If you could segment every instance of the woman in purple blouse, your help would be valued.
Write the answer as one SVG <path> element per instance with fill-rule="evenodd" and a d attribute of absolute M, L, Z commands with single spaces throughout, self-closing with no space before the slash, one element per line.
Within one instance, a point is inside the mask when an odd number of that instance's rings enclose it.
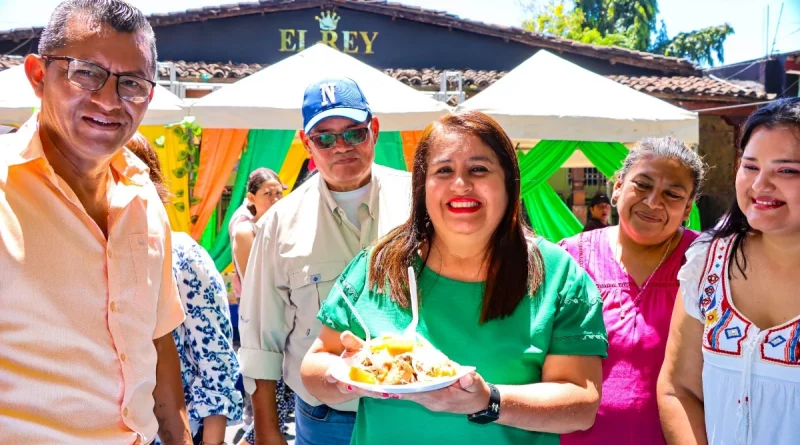
<path fill-rule="evenodd" d="M 698 155 L 678 140 L 669 137 L 643 140 L 627 157 L 617 175 L 611 202 L 619 214 L 619 225 L 582 233 L 560 243 L 575 258 L 597 284 L 603 299 L 603 312 L 609 340 L 608 357 L 603 363 L 603 388 L 600 408 L 594 426 L 589 430 L 561 436 L 562 445 L 616 444 L 621 445 L 647 444 L 656 445 L 665 443 L 660 424 L 656 396 L 656 383 L 663 360 L 673 306 L 679 286 L 677 274 L 684 260 L 684 253 L 698 234 L 683 227 L 704 179 L 705 167 Z"/>

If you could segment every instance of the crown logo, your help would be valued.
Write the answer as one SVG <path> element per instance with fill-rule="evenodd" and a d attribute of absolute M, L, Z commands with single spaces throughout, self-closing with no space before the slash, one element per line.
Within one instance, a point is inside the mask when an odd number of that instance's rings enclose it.
<path fill-rule="evenodd" d="M 319 22 L 320 30 L 325 31 L 332 31 L 336 30 L 339 21 L 341 17 L 335 12 L 327 11 L 323 11 L 319 16 L 315 16 L 315 19 Z"/>

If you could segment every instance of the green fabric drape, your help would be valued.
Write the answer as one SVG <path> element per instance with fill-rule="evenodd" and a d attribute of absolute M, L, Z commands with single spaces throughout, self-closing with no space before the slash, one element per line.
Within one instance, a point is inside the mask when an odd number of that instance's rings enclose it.
<path fill-rule="evenodd" d="M 582 230 L 582 226 L 572 212 L 546 182 L 572 155 L 576 149 L 580 149 L 584 154 L 603 175 L 611 179 L 620 168 L 629 151 L 622 143 L 575 141 L 554 141 L 542 140 L 526 154 L 520 154 L 519 158 L 521 174 L 521 195 L 533 227 L 536 232 L 547 239 L 555 242 L 578 233 Z M 698 208 L 694 204 L 690 214 L 688 227 L 695 230 L 701 230 Z"/>
<path fill-rule="evenodd" d="M 228 225 L 233 214 L 240 206 L 246 194 L 246 185 L 249 173 L 257 168 L 266 167 L 279 172 L 286 156 L 295 134 L 295 130 L 251 130 L 248 135 L 247 146 L 240 159 L 235 183 L 230 202 L 221 227 L 211 248 L 210 253 L 218 270 L 223 271 L 231 262 L 231 253 L 230 238 L 228 230 Z"/>
<path fill-rule="evenodd" d="M 582 225 L 572 212 L 550 186 L 547 181 L 569 158 L 578 146 L 578 141 L 548 141 L 544 140 L 539 143 L 520 159 L 521 183 L 521 195 L 530 219 L 533 228 L 537 234 L 551 241 L 555 242 L 580 232 Z"/>
<path fill-rule="evenodd" d="M 401 132 L 381 132 L 375 147 L 375 163 L 399 170 L 406 171 L 406 165 L 403 150 L 403 142 Z"/>
<path fill-rule="evenodd" d="M 202 247 L 208 251 L 212 248 L 215 239 L 217 235 L 217 207 L 215 207 L 198 242 Z"/>

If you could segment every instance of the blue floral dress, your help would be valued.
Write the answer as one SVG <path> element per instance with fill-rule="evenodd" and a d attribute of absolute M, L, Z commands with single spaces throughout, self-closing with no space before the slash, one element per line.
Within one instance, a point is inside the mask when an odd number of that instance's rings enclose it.
<path fill-rule="evenodd" d="M 197 431 L 205 417 L 213 415 L 225 415 L 230 422 L 240 420 L 242 416 L 242 394 L 234 387 L 239 375 L 239 363 L 232 344 L 233 335 L 225 285 L 210 255 L 186 233 L 172 232 L 172 248 L 173 272 L 186 315 L 184 323 L 174 330 L 173 335 L 180 359 L 184 394 L 193 436 Z"/>

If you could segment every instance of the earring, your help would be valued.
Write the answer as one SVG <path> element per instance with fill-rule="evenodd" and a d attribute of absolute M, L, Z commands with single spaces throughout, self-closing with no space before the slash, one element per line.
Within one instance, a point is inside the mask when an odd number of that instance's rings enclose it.
<path fill-rule="evenodd" d="M 609 200 L 611 201 L 610 204 L 613 207 L 617 207 L 617 201 L 618 201 L 616 197 L 615 196 L 611 196 L 613 197 Z"/>

